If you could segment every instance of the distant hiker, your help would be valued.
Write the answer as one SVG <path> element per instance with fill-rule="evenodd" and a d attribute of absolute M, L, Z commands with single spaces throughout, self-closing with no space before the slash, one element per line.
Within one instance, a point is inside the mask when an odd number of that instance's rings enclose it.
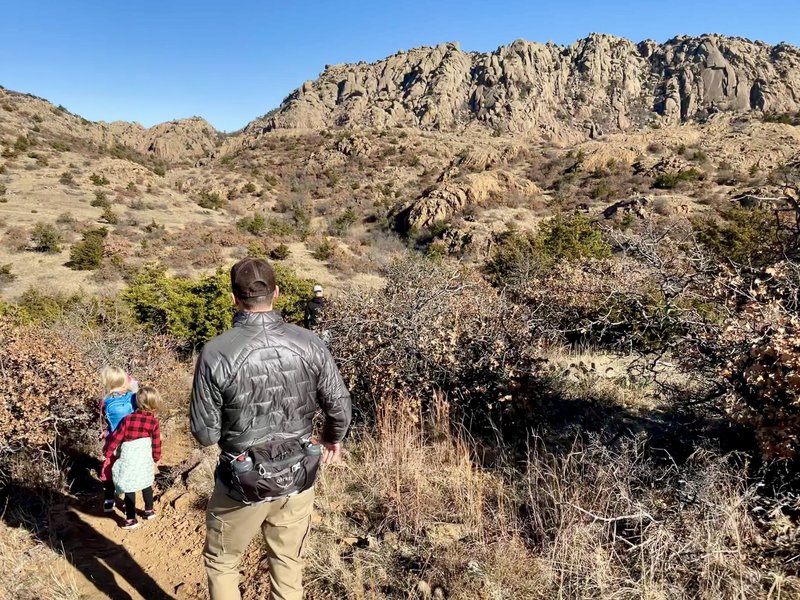
<path fill-rule="evenodd" d="M 307 329 L 315 329 L 320 320 L 321 314 L 326 305 L 326 300 L 324 297 L 324 291 L 322 286 L 318 284 L 313 287 L 314 296 L 308 301 L 304 318 L 304 324 Z"/>
<path fill-rule="evenodd" d="M 156 413 L 162 401 L 157 390 L 151 387 L 142 387 L 138 393 L 136 410 L 122 420 L 116 430 L 109 436 L 106 449 L 106 457 L 111 458 L 119 448 L 119 454 L 112 467 L 113 481 L 116 493 L 125 494 L 125 520 L 121 527 L 128 529 L 133 529 L 139 526 L 135 510 L 135 493 L 141 491 L 144 501 L 144 518 L 149 520 L 156 516 L 153 504 L 153 495 L 154 469 L 161 456 L 160 424 Z"/>
<path fill-rule="evenodd" d="M 207 342 L 197 360 L 191 404 L 191 431 L 203 447 L 218 443 L 221 453 L 215 476 L 215 488 L 206 508 L 207 537 L 203 554 L 212 600 L 239 600 L 239 559 L 256 532 L 261 530 L 266 540 L 272 599 L 277 600 L 300 600 L 302 596 L 302 559 L 310 527 L 314 498 L 314 483 L 319 465 L 339 460 L 342 441 L 351 422 L 351 398 L 329 350 L 313 332 L 285 322 L 272 305 L 279 292 L 272 267 L 263 259 L 245 258 L 230 269 L 233 299 L 238 311 L 232 329 Z M 326 416 L 320 444 L 312 438 L 313 420 L 318 408 Z"/>
<path fill-rule="evenodd" d="M 105 440 L 102 451 L 105 458 L 108 442 L 108 437 L 115 431 L 122 419 L 133 412 L 136 406 L 136 393 L 138 389 L 138 382 L 120 368 L 115 366 L 105 366 L 101 372 L 101 382 L 103 386 L 105 395 L 100 404 L 100 411 L 101 419 L 105 427 L 100 437 Z M 105 482 L 104 489 L 104 501 L 103 510 L 107 513 L 113 512 L 114 508 L 115 496 L 111 473 L 113 458 L 107 459 L 103 462 L 100 473 L 100 479 Z"/>

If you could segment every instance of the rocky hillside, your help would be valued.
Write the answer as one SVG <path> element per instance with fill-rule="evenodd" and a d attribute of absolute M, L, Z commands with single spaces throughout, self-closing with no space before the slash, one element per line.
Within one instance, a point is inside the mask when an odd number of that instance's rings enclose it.
<path fill-rule="evenodd" d="M 594 34 L 567 47 L 518 40 L 491 53 L 463 52 L 456 43 L 403 51 L 378 62 L 328 66 L 316 81 L 308 81 L 288 97 L 278 109 L 251 123 L 245 131 L 255 133 L 277 129 L 297 128 L 413 126 L 429 130 L 457 130 L 481 125 L 499 132 L 524 133 L 552 139 L 574 139 L 655 124 L 671 124 L 704 117 L 713 112 L 752 110 L 782 112 L 800 110 L 800 49 L 784 44 L 773 46 L 744 39 L 709 35 L 698 37 L 680 36 L 660 45 L 650 40 L 639 43 L 611 36 Z"/>
<path fill-rule="evenodd" d="M 334 290 L 374 286 L 391 260 L 411 247 L 431 256 L 453 256 L 468 264 L 481 265 L 510 230 L 536 231 L 551 215 L 580 213 L 593 223 L 628 227 L 651 217 L 685 227 L 700 219 L 723 218 L 739 198 L 796 201 L 795 180 L 800 180 L 800 51 L 721 37 L 678 38 L 662 46 L 594 35 L 568 48 L 519 42 L 490 54 L 463 53 L 452 44 L 398 54 L 376 64 L 329 67 L 318 81 L 307 83 L 278 109 L 235 134 L 222 135 L 201 118 L 178 120 L 147 128 L 135 123 L 94 123 L 45 100 L 0 88 L 0 298 L 19 298 L 46 276 L 57 292 L 108 291 L 122 286 L 141 267 L 156 260 L 176 274 L 196 276 L 251 253 L 266 254 Z M 94 230 L 106 232 L 102 249 L 84 269 L 71 259 Z"/>
<path fill-rule="evenodd" d="M 148 129 L 139 124 L 119 121 L 111 123 L 93 122 L 71 113 L 62 106 L 56 106 L 45 100 L 32 95 L 6 90 L 0 87 L 0 135 L 16 136 L 23 132 L 30 130 L 49 139 L 58 139 L 73 145 L 77 143 L 87 149 L 100 150 L 112 150 L 120 147 L 132 150 L 146 159 L 163 163 L 193 162 L 213 151 L 222 141 L 223 136 L 204 119 L 196 117 L 162 123 Z"/>

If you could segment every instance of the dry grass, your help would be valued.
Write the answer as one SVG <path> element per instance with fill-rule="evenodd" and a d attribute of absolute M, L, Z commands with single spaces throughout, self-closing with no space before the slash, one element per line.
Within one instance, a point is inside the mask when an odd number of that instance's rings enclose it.
<path fill-rule="evenodd" d="M 636 356 L 605 352 L 599 349 L 585 348 L 578 349 L 561 346 L 551 346 L 542 353 L 547 362 L 541 368 L 548 378 L 556 392 L 565 398 L 591 398 L 605 405 L 625 407 L 633 411 L 658 409 L 664 402 L 654 385 L 637 376 L 633 368 L 636 364 Z"/>
<path fill-rule="evenodd" d="M 347 462 L 326 472 L 318 484 L 319 505 L 322 522 L 317 525 L 310 553 L 307 579 L 310 598 L 404 598 L 417 589 L 422 598 L 439 588 L 450 598 L 495 597 L 477 594 L 485 579 L 490 587 L 514 591 L 513 597 L 525 597 L 533 591 L 523 572 L 536 573 L 536 562 L 523 554 L 524 542 L 514 527 L 513 507 L 501 475 L 475 468 L 468 443 L 451 436 L 437 425 L 446 425 L 446 404 L 439 402 L 440 411 L 432 437 L 424 436 L 421 429 L 393 410 L 381 414 L 376 435 L 359 437 Z"/>
<path fill-rule="evenodd" d="M 26 527 L 11 527 L 0 520 L 0 599 L 17 600 L 77 600 L 81 597 L 76 582 L 68 564 L 60 554 L 35 539 L 35 535 Z M 16 515 L 16 520 L 25 515 Z"/>
<path fill-rule="evenodd" d="M 308 598 L 316 599 L 438 598 L 493 600 L 571 598 L 659 599 L 789 598 L 800 592 L 798 580 L 758 563 L 758 533 L 750 511 L 754 490 L 730 460 L 701 450 L 680 466 L 667 459 L 649 457 L 644 445 L 632 440 L 612 450 L 590 440 L 565 450 L 548 450 L 540 439 L 532 439 L 528 465 L 511 467 L 505 472 L 483 469 L 474 461 L 474 445 L 447 432 L 447 404 L 437 401 L 438 415 L 425 426 L 413 424 L 398 412 L 386 411 L 379 416 L 375 432 L 359 436 L 346 463 L 326 471 L 317 488 L 320 522 L 316 524 L 307 567 Z"/>
<path fill-rule="evenodd" d="M 700 452 L 684 467 L 659 467 L 645 458 L 643 448 L 632 442 L 613 452 L 597 444 L 577 445 L 568 454 L 554 455 L 535 445 L 529 461 L 527 479 L 530 537 L 538 543 L 552 571 L 548 587 L 557 598 L 746 598 L 760 597 L 765 575 L 756 570 L 748 550 L 755 540 L 756 528 L 748 510 L 752 492 L 723 459 Z"/>

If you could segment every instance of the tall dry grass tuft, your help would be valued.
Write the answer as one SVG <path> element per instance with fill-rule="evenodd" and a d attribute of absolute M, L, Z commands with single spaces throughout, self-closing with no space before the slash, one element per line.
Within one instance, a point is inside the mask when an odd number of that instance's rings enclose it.
<path fill-rule="evenodd" d="M 487 537 L 485 511 L 491 504 L 497 517 L 506 523 L 504 493 L 501 478 L 476 469 L 471 457 L 471 451 L 464 439 L 449 435 L 449 406 L 441 395 L 436 395 L 427 428 L 405 417 L 409 411 L 398 409 L 398 405 L 385 405 L 379 408 L 375 436 L 363 439 L 359 446 L 359 465 L 370 465 L 373 484 L 379 480 L 385 509 L 385 524 L 415 536 L 424 535 L 431 523 L 451 523 L 455 514 L 459 523 L 466 526 L 479 543 Z"/>
<path fill-rule="evenodd" d="M 552 572 L 550 585 L 557 597 L 674 598 L 761 598 L 766 574 L 757 571 L 752 551 L 757 541 L 757 531 L 750 511 L 753 489 L 748 486 L 742 470 L 731 467 L 728 460 L 703 451 L 695 453 L 684 466 L 649 459 L 642 444 L 630 440 L 614 451 L 595 442 L 587 444 L 578 443 L 568 452 L 559 455 L 548 452 L 537 439 L 532 449 L 527 471 L 526 494 L 526 530 L 533 549 L 547 557 Z"/>
<path fill-rule="evenodd" d="M 418 588 L 421 597 L 438 589 L 451 598 L 472 598 L 484 572 L 514 572 L 524 565 L 526 570 L 534 567 L 521 553 L 525 545 L 513 528 L 517 519 L 502 475 L 477 468 L 472 459 L 470 443 L 449 433 L 449 407 L 441 396 L 435 397 L 427 420 L 409 418 L 409 406 L 384 404 L 378 411 L 374 431 L 358 437 L 345 464 L 325 471 L 317 487 L 322 520 L 315 528 L 308 568 L 312 598 L 373 598 L 406 597 Z M 527 583 L 521 575 L 500 586 L 508 590 Z"/>
<path fill-rule="evenodd" d="M 491 600 L 571 598 L 669 599 L 788 598 L 800 592 L 797 579 L 762 562 L 752 508 L 755 493 L 735 459 L 700 450 L 680 465 L 633 438 L 611 449 L 594 440 L 576 439 L 571 448 L 548 448 L 540 438 L 531 438 L 527 464 L 511 465 L 503 471 L 483 469 L 475 461 L 477 446 L 469 439 L 451 433 L 447 402 L 439 395 L 429 405 L 426 418 L 410 418 L 412 403 L 384 404 L 377 413 L 374 429 L 354 439 L 347 463 L 325 471 L 318 486 L 319 521 L 315 526 L 307 568 L 310 599 L 445 598 Z"/>

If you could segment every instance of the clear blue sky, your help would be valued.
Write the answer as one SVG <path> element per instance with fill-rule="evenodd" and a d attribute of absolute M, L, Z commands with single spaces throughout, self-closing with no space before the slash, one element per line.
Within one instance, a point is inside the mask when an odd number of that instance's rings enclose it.
<path fill-rule="evenodd" d="M 327 63 L 374 61 L 399 50 L 457 40 L 464 50 L 491 51 L 518 38 L 568 44 L 593 32 L 610 33 L 639 41 L 650 37 L 662 42 L 678 34 L 724 33 L 777 43 L 783 40 L 800 46 L 800 7 L 797 0 L 756 1 L 728 0 L 551 0 L 480 0 L 313 1 L 231 0 L 127 0 L 82 1 L 0 0 L 0 86 L 38 95 L 92 120 L 135 120 L 147 126 L 171 119 L 196 115 L 205 117 L 220 130 L 233 131 L 278 105 L 283 98 L 305 80 L 315 78 Z"/>

